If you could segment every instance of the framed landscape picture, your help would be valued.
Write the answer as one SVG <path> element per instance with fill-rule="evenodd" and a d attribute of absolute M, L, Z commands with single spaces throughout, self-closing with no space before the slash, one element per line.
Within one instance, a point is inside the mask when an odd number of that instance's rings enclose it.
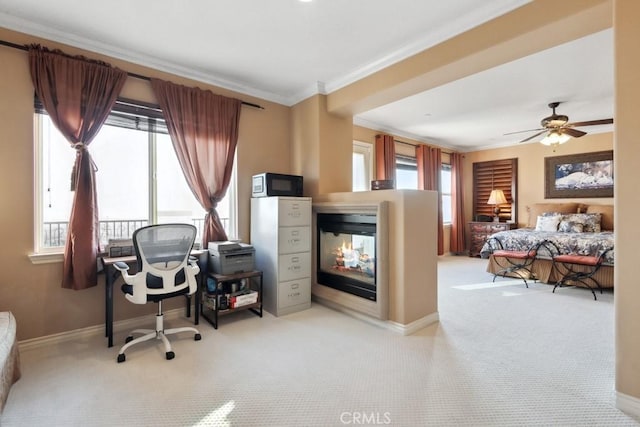
<path fill-rule="evenodd" d="M 545 157 L 545 198 L 579 198 L 602 197 L 613 197 L 614 177 L 613 150 L 553 157 Z"/>

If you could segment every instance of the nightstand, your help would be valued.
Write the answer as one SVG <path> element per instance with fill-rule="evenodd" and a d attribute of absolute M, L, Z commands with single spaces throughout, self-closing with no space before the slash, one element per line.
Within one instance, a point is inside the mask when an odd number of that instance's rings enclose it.
<path fill-rule="evenodd" d="M 470 242 L 469 257 L 475 257 L 480 256 L 480 252 L 484 244 L 490 235 L 499 232 L 517 228 L 517 224 L 513 223 L 491 222 L 479 222 L 474 221 L 469 222 Z"/>

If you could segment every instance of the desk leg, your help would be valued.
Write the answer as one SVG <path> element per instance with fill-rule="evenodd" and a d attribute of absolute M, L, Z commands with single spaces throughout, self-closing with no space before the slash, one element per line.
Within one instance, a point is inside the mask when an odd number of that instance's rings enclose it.
<path fill-rule="evenodd" d="M 203 286 L 206 286 L 207 275 L 208 261 L 208 254 L 205 250 L 205 252 L 199 256 L 198 263 L 200 270 L 197 279 L 198 284 L 197 289 L 195 294 L 194 309 L 194 324 L 197 325 L 199 324 L 199 318 L 201 313 L 202 291 Z"/>
<path fill-rule="evenodd" d="M 113 347 L 113 287 L 117 270 L 113 266 L 105 266 L 105 333 L 108 340 L 108 347 Z"/>

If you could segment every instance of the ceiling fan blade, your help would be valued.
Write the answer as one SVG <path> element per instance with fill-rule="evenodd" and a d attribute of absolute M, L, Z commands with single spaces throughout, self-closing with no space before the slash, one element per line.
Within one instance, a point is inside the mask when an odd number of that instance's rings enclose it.
<path fill-rule="evenodd" d="M 586 135 L 586 132 L 571 128 L 560 128 L 558 131 L 561 133 L 569 135 L 575 138 L 578 138 L 582 136 Z"/>
<path fill-rule="evenodd" d="M 613 118 L 609 118 L 611 119 L 604 119 L 588 121 L 570 123 L 565 126 L 578 127 L 587 126 L 612 124 L 613 122 Z"/>
<path fill-rule="evenodd" d="M 503 136 L 504 136 L 521 133 L 538 131 L 545 130 L 547 130 L 544 128 L 539 128 L 535 129 L 525 130 L 513 132 L 503 134 Z"/>
<path fill-rule="evenodd" d="M 533 135 L 527 138 L 520 141 L 518 142 L 521 143 L 526 142 L 535 138 L 541 135 L 548 131 L 546 129 Z"/>

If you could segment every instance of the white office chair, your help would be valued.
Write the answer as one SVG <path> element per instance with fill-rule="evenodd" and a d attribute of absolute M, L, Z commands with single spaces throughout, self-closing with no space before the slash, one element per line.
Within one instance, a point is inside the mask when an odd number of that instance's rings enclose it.
<path fill-rule="evenodd" d="M 120 261 L 114 265 L 121 272 L 125 282 L 122 286 L 122 290 L 128 300 L 136 304 L 145 304 L 150 301 L 158 303 L 158 310 L 155 329 L 136 329 L 127 337 L 125 345 L 120 349 L 117 359 L 118 363 L 125 361 L 125 351 L 135 344 L 155 338 L 163 341 L 167 360 L 173 359 L 175 355 L 166 335 L 189 331 L 195 333 L 194 339 L 198 342 L 201 338 L 199 331 L 191 326 L 164 330 L 163 323 L 162 300 L 177 296 L 193 294 L 197 288 L 197 275 L 200 271 L 196 260 L 190 256 L 197 229 L 191 224 L 163 224 L 144 227 L 134 231 L 133 238 L 139 272 L 133 276 L 128 274 L 128 265 Z M 132 334 L 144 334 L 134 340 Z"/>

